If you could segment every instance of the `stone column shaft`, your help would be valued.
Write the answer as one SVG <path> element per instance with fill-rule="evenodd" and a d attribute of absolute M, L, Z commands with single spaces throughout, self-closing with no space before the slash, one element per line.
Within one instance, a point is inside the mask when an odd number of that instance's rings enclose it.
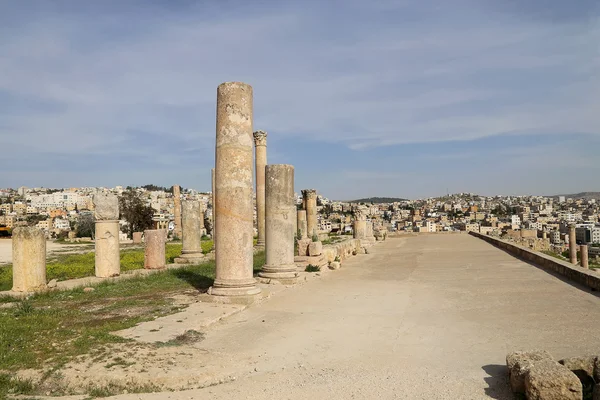
<path fill-rule="evenodd" d="M 117 196 L 112 194 L 98 194 L 93 196 L 93 201 L 95 209 L 95 275 L 98 277 L 110 277 L 120 275 L 119 222 L 119 204 Z"/>
<path fill-rule="evenodd" d="M 589 269 L 589 267 L 588 246 L 586 245 L 580 245 L 580 251 L 581 263 L 581 267 L 586 268 L 584 269 Z"/>
<path fill-rule="evenodd" d="M 15 227 L 12 234 L 13 285 L 12 290 L 16 292 L 28 292 L 46 289 L 46 239 L 43 231 L 34 227 Z"/>
<path fill-rule="evenodd" d="M 253 105 L 252 86 L 237 81 L 220 84 L 217 90 L 216 157 L 215 178 L 216 229 L 215 246 L 216 276 L 213 286 L 209 290 L 210 295 L 233 296 L 254 295 L 261 292 L 253 276 L 253 143 L 252 131 Z"/>
<path fill-rule="evenodd" d="M 211 235 L 213 239 L 213 246 L 216 250 L 216 242 L 214 242 L 216 229 L 216 223 L 215 225 L 216 215 L 216 207 L 215 186 L 215 168 L 211 169 L 212 191 L 212 228 Z"/>
<path fill-rule="evenodd" d="M 175 220 L 174 235 L 181 239 L 182 233 L 181 209 L 181 202 L 180 185 L 173 185 L 174 211 L 174 216 Z"/>
<path fill-rule="evenodd" d="M 258 238 L 257 243 L 258 246 L 265 246 L 265 167 L 267 163 L 267 133 L 264 131 L 257 131 L 253 133 L 255 148 L 255 158 L 256 180 L 256 199 L 257 221 Z"/>
<path fill-rule="evenodd" d="M 202 214 L 200 201 L 195 200 L 187 200 L 182 203 L 182 252 L 180 257 L 175 260 L 178 263 L 192 263 L 202 261 L 203 255 L 201 245 L 201 226 L 200 219 Z"/>
<path fill-rule="evenodd" d="M 297 224 L 299 236 L 297 239 L 305 239 L 308 237 L 307 232 L 308 234 L 307 221 L 306 210 L 297 210 Z"/>
<path fill-rule="evenodd" d="M 290 165 L 266 165 L 266 263 L 259 274 L 260 277 L 282 280 L 295 279 L 297 275 L 294 260 L 294 221 L 296 217 L 294 202 L 294 167 Z"/>
<path fill-rule="evenodd" d="M 365 239 L 367 235 L 367 224 L 366 220 L 355 220 L 353 226 L 353 238 L 356 239 Z"/>
<path fill-rule="evenodd" d="M 315 189 L 306 189 L 302 191 L 305 205 L 307 222 L 307 234 L 310 239 L 314 234 L 318 235 L 317 216 L 317 195 Z"/>
<path fill-rule="evenodd" d="M 165 247 L 166 239 L 165 230 L 144 230 L 145 242 L 145 256 L 144 269 L 162 269 L 166 267 Z"/>
<path fill-rule="evenodd" d="M 95 273 L 96 277 L 111 277 L 120 275 L 119 223 L 119 220 L 96 220 L 95 227 Z"/>
<path fill-rule="evenodd" d="M 570 225 L 569 228 L 569 248 L 570 262 L 573 264 L 577 264 L 577 251 L 576 234 L 576 230 L 575 225 Z"/>

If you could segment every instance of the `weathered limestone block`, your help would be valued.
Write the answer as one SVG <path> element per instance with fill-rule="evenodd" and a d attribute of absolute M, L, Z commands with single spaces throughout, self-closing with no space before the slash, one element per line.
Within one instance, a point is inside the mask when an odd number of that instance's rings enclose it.
<path fill-rule="evenodd" d="M 111 194 L 100 193 L 94 195 L 93 198 L 95 217 L 96 220 L 119 220 L 119 209 L 118 196 Z"/>
<path fill-rule="evenodd" d="M 529 369 L 525 377 L 525 395 L 528 400 L 581 400 L 583 396 L 582 384 L 578 377 L 566 367 L 553 360 L 544 359 L 546 360 L 535 361 Z"/>
<path fill-rule="evenodd" d="M 209 294 L 219 296 L 253 296 L 261 292 L 253 276 L 253 217 L 254 213 L 253 200 L 253 91 L 250 85 L 239 82 L 227 82 L 220 85 L 217 90 L 216 154 L 215 170 L 215 231 L 215 255 L 216 267 L 214 284 L 209 290 Z"/>
<path fill-rule="evenodd" d="M 266 263 L 259 274 L 260 278 L 265 278 L 288 281 L 292 284 L 297 275 L 294 260 L 294 221 L 297 216 L 294 204 L 294 166 L 280 164 L 278 165 L 267 165 L 265 169 L 266 186 L 265 191 L 266 195 L 265 204 L 266 216 Z"/>
<path fill-rule="evenodd" d="M 322 254 L 323 252 L 323 247 L 322 242 L 311 242 L 309 245 L 308 250 L 309 256 L 317 256 Z"/>
<path fill-rule="evenodd" d="M 95 227 L 95 276 L 104 278 L 116 276 L 120 275 L 120 260 L 119 237 L 119 220 L 96 220 Z"/>
<path fill-rule="evenodd" d="M 142 237 L 143 233 L 141 232 L 133 232 L 133 244 L 141 244 L 142 242 Z"/>
<path fill-rule="evenodd" d="M 586 376 L 593 380 L 595 369 L 595 363 L 598 357 L 594 356 L 590 356 L 586 357 L 575 357 L 564 359 L 558 362 L 563 365 L 578 376 L 580 380 L 585 379 Z"/>
<path fill-rule="evenodd" d="M 308 250 L 309 246 L 312 242 L 312 240 L 308 238 L 304 238 L 306 239 L 297 240 L 297 255 L 300 256 L 307 256 L 309 255 Z"/>
<path fill-rule="evenodd" d="M 28 292 L 46 289 L 46 239 L 43 231 L 34 227 L 14 227 L 12 235 L 13 280 L 13 286 L 12 290 L 16 292 Z"/>
<path fill-rule="evenodd" d="M 552 354 L 544 350 L 535 350 L 526 352 L 519 351 L 508 354 L 506 359 L 509 377 L 509 379 L 513 393 L 518 393 L 525 394 L 525 376 L 533 364 L 535 362 L 543 360 L 553 360 Z"/>
<path fill-rule="evenodd" d="M 333 270 L 337 270 L 341 268 L 341 263 L 338 261 L 334 261 L 329 264 L 329 268 Z"/>
<path fill-rule="evenodd" d="M 166 237 L 164 230 L 160 229 L 160 230 L 144 230 L 145 242 L 145 256 L 144 269 L 162 269 L 166 267 L 165 247 Z"/>

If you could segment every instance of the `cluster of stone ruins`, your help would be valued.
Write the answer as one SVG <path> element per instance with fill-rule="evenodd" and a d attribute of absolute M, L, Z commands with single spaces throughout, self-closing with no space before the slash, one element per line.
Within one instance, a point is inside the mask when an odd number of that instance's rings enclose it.
<path fill-rule="evenodd" d="M 549 352 L 542 350 L 536 350 L 525 352 L 513 352 L 506 357 L 509 379 L 512 391 L 519 398 L 525 398 L 529 400 L 580 400 L 585 399 L 600 400 L 600 357 L 594 356 L 575 357 L 556 361 Z"/>
<path fill-rule="evenodd" d="M 378 240 L 385 240 L 386 232 L 383 228 L 375 230 L 360 207 L 355 210 L 354 237 L 333 245 L 322 246 L 317 226 L 317 192 L 313 189 L 302 190 L 304 206 L 298 211 L 294 201 L 294 166 L 282 164 L 267 165 L 267 133 L 263 131 L 253 132 L 253 88 L 239 81 L 220 84 L 217 91 L 216 158 L 212 172 L 214 257 L 216 265 L 216 277 L 208 293 L 215 296 L 252 296 L 261 292 L 253 275 L 254 233 L 253 168 L 256 168 L 256 200 L 258 237 L 257 246 L 265 248 L 266 262 L 259 274 L 259 279 L 264 282 L 294 283 L 299 271 L 309 266 L 337 269 L 348 256 L 367 252 L 367 248 Z M 47 289 L 45 234 L 35 228 L 18 227 L 13 231 L 13 292 L 29 292 Z M 118 198 L 110 193 L 94 196 L 96 226 L 95 245 L 95 276 L 101 278 L 120 276 L 119 219 Z M 179 186 L 174 186 L 175 212 L 175 235 L 182 238 L 182 253 L 174 262 L 178 264 L 196 264 L 207 259 L 201 248 L 201 238 L 204 227 L 204 218 L 200 202 L 193 200 L 181 201 Z M 161 269 L 166 267 L 165 250 L 167 235 L 163 228 L 143 232 L 146 269 Z M 133 243 L 142 243 L 142 232 L 134 232 Z"/>

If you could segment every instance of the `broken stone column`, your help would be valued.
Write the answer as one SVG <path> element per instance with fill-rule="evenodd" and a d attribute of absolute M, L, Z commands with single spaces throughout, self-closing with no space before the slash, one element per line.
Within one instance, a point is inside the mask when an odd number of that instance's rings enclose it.
<path fill-rule="evenodd" d="M 310 239 L 314 235 L 318 235 L 317 216 L 317 194 L 315 189 L 307 189 L 303 190 L 302 189 L 303 199 L 305 205 L 307 224 L 307 234 Z"/>
<path fill-rule="evenodd" d="M 255 148 L 256 187 L 256 199 L 257 221 L 258 238 L 257 245 L 263 247 L 265 244 L 265 167 L 267 163 L 267 132 L 260 130 L 253 133 Z"/>
<path fill-rule="evenodd" d="M 569 225 L 569 248 L 570 262 L 573 264 L 577 264 L 577 254 L 576 233 L 576 229 L 574 224 L 570 224 L 572 225 Z"/>
<path fill-rule="evenodd" d="M 181 215 L 181 202 L 180 185 L 173 185 L 174 211 L 174 219 L 175 217 L 174 226 L 174 235 L 178 238 L 182 238 Z"/>
<path fill-rule="evenodd" d="M 260 277 L 286 281 L 295 279 L 297 275 L 294 260 L 294 220 L 296 216 L 294 202 L 294 167 L 290 165 L 266 165 L 266 172 L 266 257 L 266 263 L 259 274 Z"/>
<path fill-rule="evenodd" d="M 201 228 L 200 219 L 202 214 L 200 201 L 195 200 L 187 200 L 182 202 L 182 251 L 180 257 L 176 258 L 174 262 L 183 264 L 190 263 L 192 264 L 202 262 L 204 258 L 201 246 Z"/>
<path fill-rule="evenodd" d="M 95 211 L 95 277 L 111 277 L 120 275 L 119 225 L 119 206 L 117 196 L 112 194 L 95 194 L 93 200 Z"/>
<path fill-rule="evenodd" d="M 307 224 L 306 210 L 297 210 L 297 224 L 298 230 L 297 235 L 298 235 L 297 239 L 299 240 L 301 239 L 305 239 L 309 236 L 307 236 L 308 231 Z"/>
<path fill-rule="evenodd" d="M 216 276 L 213 286 L 209 290 L 209 294 L 219 296 L 240 296 L 255 295 L 261 292 L 253 276 L 253 138 L 252 134 L 253 104 L 253 91 L 250 85 L 239 82 L 227 82 L 220 85 L 217 90 L 216 155 L 215 180 L 216 227 L 215 246 Z"/>
<path fill-rule="evenodd" d="M 34 227 L 15 227 L 12 233 L 13 291 L 18 292 L 29 292 L 42 290 L 46 288 L 46 239 L 43 231 Z"/>
<path fill-rule="evenodd" d="M 133 232 L 133 244 L 141 244 L 142 242 L 142 237 L 143 233 L 141 232 Z"/>
<path fill-rule="evenodd" d="M 354 217 L 355 219 L 353 225 L 353 239 L 365 239 L 367 235 L 367 229 L 366 214 L 360 209 L 358 208 L 354 210 Z"/>
<path fill-rule="evenodd" d="M 584 269 L 589 269 L 589 267 L 588 246 L 586 245 L 581 245 L 579 246 L 580 250 L 580 257 L 581 267 L 586 268 Z"/>
<path fill-rule="evenodd" d="M 165 247 L 166 241 L 165 230 L 144 230 L 145 242 L 145 252 L 144 269 L 162 269 L 166 267 Z"/>

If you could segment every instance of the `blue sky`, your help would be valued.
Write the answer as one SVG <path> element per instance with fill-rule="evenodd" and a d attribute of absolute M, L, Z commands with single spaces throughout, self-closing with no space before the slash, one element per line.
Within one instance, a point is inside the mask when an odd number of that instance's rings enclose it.
<path fill-rule="evenodd" d="M 550 194 L 598 190 L 600 135 L 600 2 L 589 0 L 498 0 L 264 1 L 56 1 L 0 0 L 0 147 L 3 161 L 0 187 L 36 186 L 57 187 L 135 185 L 150 183 L 168 186 L 176 184 L 209 191 L 214 154 L 216 86 L 225 81 L 243 81 L 254 86 L 254 128 L 268 131 L 268 162 L 294 164 L 297 190 L 313 187 L 329 198 L 344 199 L 373 196 L 423 197 L 465 191 L 487 194 Z"/>

